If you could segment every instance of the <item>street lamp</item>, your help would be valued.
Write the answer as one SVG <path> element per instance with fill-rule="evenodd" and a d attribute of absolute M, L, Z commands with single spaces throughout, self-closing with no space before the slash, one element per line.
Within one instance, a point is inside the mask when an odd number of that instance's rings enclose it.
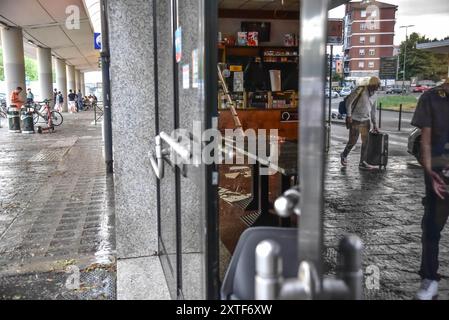
<path fill-rule="evenodd" d="M 406 30 L 406 41 L 404 47 L 404 55 L 403 72 L 403 76 L 402 93 L 404 94 L 405 81 L 406 71 L 406 62 L 407 48 L 408 32 L 408 28 L 414 27 L 416 25 L 409 25 L 405 26 L 400 26 L 400 28 L 405 28 Z"/>

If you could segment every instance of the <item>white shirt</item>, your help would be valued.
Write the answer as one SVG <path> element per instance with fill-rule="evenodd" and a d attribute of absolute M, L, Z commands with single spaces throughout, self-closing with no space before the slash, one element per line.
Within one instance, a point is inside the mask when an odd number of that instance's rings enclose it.
<path fill-rule="evenodd" d="M 360 121 L 360 122 L 364 121 L 371 120 L 374 125 L 376 124 L 376 118 L 377 100 L 378 96 L 375 92 L 372 96 L 369 96 L 369 92 L 367 88 L 365 88 L 355 108 L 352 103 L 357 97 L 357 95 L 348 101 L 347 116 L 351 116 L 353 120 Z M 355 110 L 352 113 L 352 108 Z"/>

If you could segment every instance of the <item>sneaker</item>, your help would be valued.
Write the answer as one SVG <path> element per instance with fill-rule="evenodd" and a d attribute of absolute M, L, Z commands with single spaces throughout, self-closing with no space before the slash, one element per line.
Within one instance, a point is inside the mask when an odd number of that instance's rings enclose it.
<path fill-rule="evenodd" d="M 368 170 L 373 170 L 378 168 L 369 164 L 365 161 L 363 161 L 363 162 L 359 164 L 359 169 Z"/>
<path fill-rule="evenodd" d="M 347 158 L 342 155 L 344 154 L 340 154 L 341 161 L 341 165 L 344 167 L 348 166 L 347 165 Z"/>
<path fill-rule="evenodd" d="M 418 291 L 416 295 L 416 299 L 419 300 L 431 300 L 437 297 L 438 293 L 438 282 L 434 280 L 426 279 L 424 279 L 421 284 L 420 288 Z"/>

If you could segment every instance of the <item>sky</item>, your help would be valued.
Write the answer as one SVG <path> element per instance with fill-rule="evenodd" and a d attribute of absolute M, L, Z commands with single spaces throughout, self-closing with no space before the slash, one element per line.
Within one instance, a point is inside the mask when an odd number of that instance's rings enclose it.
<path fill-rule="evenodd" d="M 384 0 L 383 2 L 399 6 L 398 7 L 394 44 L 398 45 L 406 39 L 405 28 L 400 29 L 399 27 L 403 25 L 414 25 L 416 26 L 408 29 L 408 33 L 416 32 L 431 39 L 442 39 L 449 36 L 449 0 Z M 341 6 L 330 11 L 329 16 L 331 18 L 344 18 L 344 6 Z"/>

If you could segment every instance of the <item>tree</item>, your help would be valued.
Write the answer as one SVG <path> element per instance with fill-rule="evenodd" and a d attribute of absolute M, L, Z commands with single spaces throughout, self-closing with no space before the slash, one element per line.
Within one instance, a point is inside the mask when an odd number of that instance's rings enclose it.
<path fill-rule="evenodd" d="M 34 81 L 38 80 L 37 64 L 36 61 L 27 57 L 25 57 L 25 71 L 26 79 L 30 81 Z"/>
<path fill-rule="evenodd" d="M 4 81 L 4 75 L 3 58 L 3 53 L 1 47 L 0 50 L 0 81 Z"/>
<path fill-rule="evenodd" d="M 25 71 L 26 79 L 30 81 L 34 81 L 38 80 L 37 64 L 35 60 L 27 57 L 25 57 Z M 3 58 L 3 53 L 1 47 L 0 49 L 0 81 L 4 81 L 5 79 L 4 71 Z"/>
<path fill-rule="evenodd" d="M 400 67 L 403 72 L 404 58 L 404 51 L 407 47 L 406 68 L 406 72 L 405 77 L 408 81 L 412 77 L 416 77 L 419 79 L 423 79 L 437 81 L 439 80 L 447 74 L 447 56 L 443 54 L 436 54 L 418 49 L 416 48 L 417 44 L 422 43 L 430 42 L 432 41 L 424 36 L 421 36 L 417 33 L 412 33 L 408 39 L 401 44 L 400 48 L 401 52 L 400 57 Z"/>

